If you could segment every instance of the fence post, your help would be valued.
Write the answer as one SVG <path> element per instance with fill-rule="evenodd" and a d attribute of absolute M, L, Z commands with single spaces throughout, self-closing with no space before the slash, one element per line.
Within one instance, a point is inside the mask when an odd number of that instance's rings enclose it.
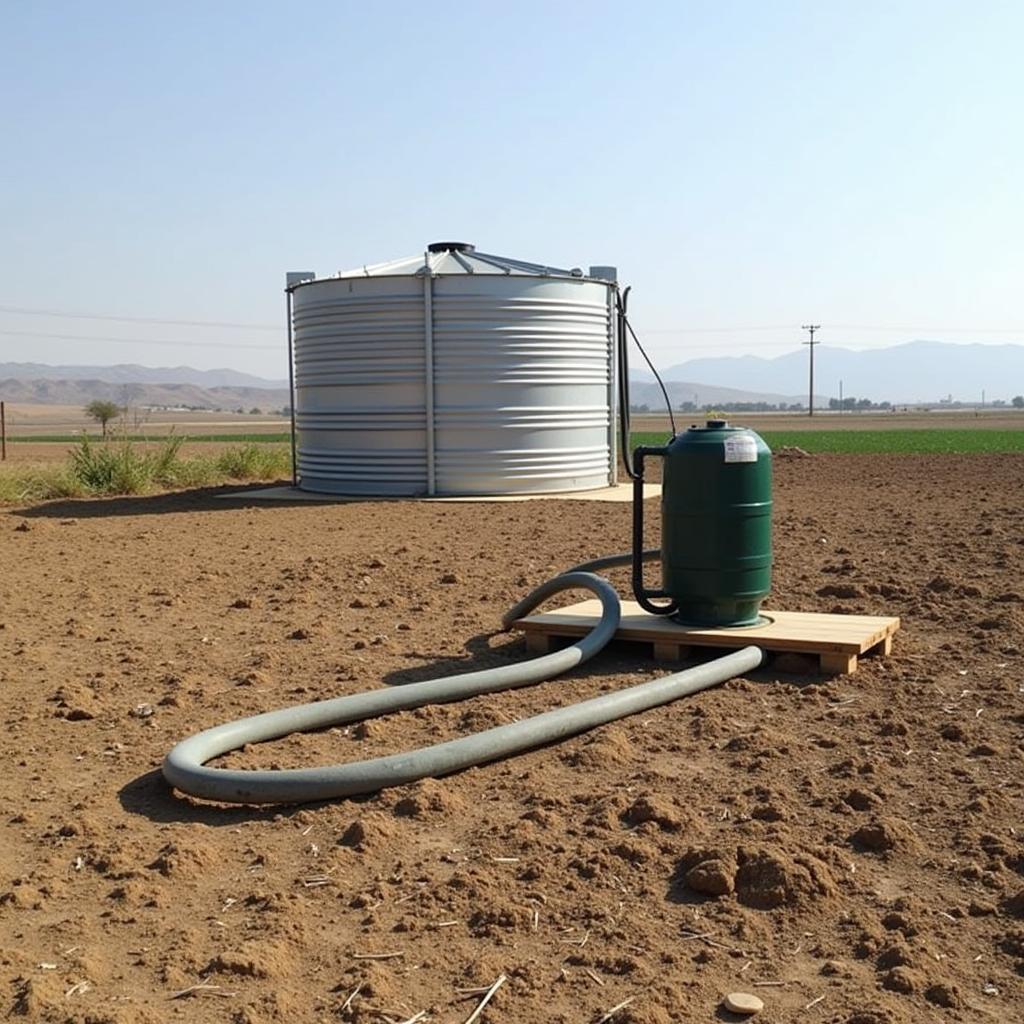
<path fill-rule="evenodd" d="M 6 461 L 6 431 L 5 408 L 5 403 L 0 399 L 0 461 Z"/>

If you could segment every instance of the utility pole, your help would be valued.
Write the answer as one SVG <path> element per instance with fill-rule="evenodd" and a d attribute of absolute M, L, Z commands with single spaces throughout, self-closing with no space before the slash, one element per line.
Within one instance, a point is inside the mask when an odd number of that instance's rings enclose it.
<path fill-rule="evenodd" d="M 839 411 L 841 415 L 844 407 L 843 404 L 843 381 L 841 378 L 839 381 Z"/>
<path fill-rule="evenodd" d="M 809 408 L 808 415 L 813 417 L 814 409 L 814 397 L 813 393 L 814 383 L 814 346 L 821 343 L 814 340 L 814 333 L 821 328 L 821 324 L 809 324 L 803 325 L 801 329 L 809 331 L 810 340 L 802 343 L 809 346 L 809 354 L 810 358 L 809 365 Z"/>

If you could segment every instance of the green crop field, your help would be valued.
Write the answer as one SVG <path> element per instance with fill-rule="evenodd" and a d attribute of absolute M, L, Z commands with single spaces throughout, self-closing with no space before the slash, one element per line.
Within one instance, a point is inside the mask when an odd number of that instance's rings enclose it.
<path fill-rule="evenodd" d="M 875 454 L 977 454 L 1024 453 L 1024 429 L 981 430 L 961 429 L 906 429 L 902 430 L 858 430 L 764 431 L 761 435 L 772 450 L 788 446 L 801 448 L 810 453 Z M 660 445 L 666 443 L 667 435 L 662 433 L 633 433 L 630 438 L 633 445 Z"/>

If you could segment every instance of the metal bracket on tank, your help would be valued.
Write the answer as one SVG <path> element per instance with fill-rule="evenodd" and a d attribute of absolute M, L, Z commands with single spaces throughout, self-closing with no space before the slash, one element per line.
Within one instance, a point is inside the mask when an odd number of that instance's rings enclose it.
<path fill-rule="evenodd" d="M 297 459 L 296 407 L 296 397 L 293 330 L 293 307 L 292 294 L 295 288 L 304 283 L 315 280 L 315 272 L 311 271 L 286 272 L 286 310 L 289 386 L 290 437 L 292 476 L 292 486 L 297 487 L 299 481 Z"/>

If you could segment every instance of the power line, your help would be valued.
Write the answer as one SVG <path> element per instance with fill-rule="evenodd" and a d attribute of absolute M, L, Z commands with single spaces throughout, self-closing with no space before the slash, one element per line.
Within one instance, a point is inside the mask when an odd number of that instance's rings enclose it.
<path fill-rule="evenodd" d="M 106 321 L 114 322 L 277 332 L 281 330 L 280 325 L 212 320 L 177 319 L 89 313 L 0 305 L 0 313 L 18 315 Z M 962 334 L 1015 334 L 1024 336 L 1024 327 L 945 327 L 933 325 L 895 324 L 888 325 L 870 324 L 830 324 L 832 330 L 853 330 L 879 332 L 917 331 L 926 332 Z M 645 335 L 708 334 L 756 332 L 787 332 L 794 329 L 795 324 L 680 327 L 645 328 Z"/>
<path fill-rule="evenodd" d="M 282 347 L 278 345 L 262 345 L 213 341 L 199 341 L 144 339 L 138 339 L 60 334 L 20 331 L 0 330 L 0 335 L 20 337 L 42 338 L 56 340 L 127 344 L 138 346 L 150 345 L 180 347 L 281 351 Z"/>
<path fill-rule="evenodd" d="M 24 331 L 0 329 L 0 336 L 34 338 L 83 342 L 126 344 L 143 346 L 150 345 L 174 347 L 209 348 L 225 349 L 283 351 L 282 346 L 213 341 L 181 340 L 117 337 Z M 691 343 L 673 346 L 673 351 L 696 349 L 704 350 L 706 346 Z M 792 344 L 784 342 L 760 342 L 755 344 L 759 347 L 776 347 Z M 752 343 L 747 343 L 746 347 L 752 347 Z"/>
<path fill-rule="evenodd" d="M 726 345 L 730 344 L 741 345 L 745 348 L 776 348 L 783 347 L 791 348 L 794 343 L 790 340 L 766 341 L 768 340 L 750 341 L 742 339 L 737 339 L 733 342 L 723 342 L 718 345 Z M 660 341 L 659 343 L 663 350 L 670 347 L 672 351 L 692 349 L 711 350 L 713 346 L 710 342 L 703 343 L 691 341 L 676 343 L 669 341 Z M 645 336 L 654 332 L 644 332 Z M 794 329 L 790 328 L 790 335 Z"/>
<path fill-rule="evenodd" d="M 1011 334 L 1024 335 L 1024 327 L 1008 328 L 950 327 L 940 327 L 932 325 L 882 325 L 830 324 L 830 329 L 837 330 L 853 330 L 891 332 L 904 331 L 914 331 L 938 333 L 975 334 Z"/>
<path fill-rule="evenodd" d="M 984 334 L 995 335 L 999 334 L 1024 336 L 1024 327 L 1007 328 L 955 327 L 940 327 L 933 325 L 886 325 L 830 324 L 830 329 L 848 331 L 893 332 L 916 332 L 942 334 Z M 790 332 L 795 328 L 794 324 L 774 326 L 762 326 L 740 325 L 729 327 L 663 328 L 644 329 L 645 335 L 660 334 L 666 335 L 685 334 L 741 333 L 760 332 Z"/>
<path fill-rule="evenodd" d="M 695 334 L 718 333 L 753 332 L 780 332 L 793 330 L 794 324 L 786 325 L 756 326 L 712 327 L 696 327 L 645 329 L 643 333 L 647 335 L 654 334 Z"/>
<path fill-rule="evenodd" d="M 151 317 L 137 317 L 118 315 L 106 315 L 4 306 L 0 306 L 0 312 L 12 314 L 74 319 L 84 319 L 131 323 L 214 328 L 238 329 L 280 332 L 280 326 L 237 322 L 155 318 Z"/>

